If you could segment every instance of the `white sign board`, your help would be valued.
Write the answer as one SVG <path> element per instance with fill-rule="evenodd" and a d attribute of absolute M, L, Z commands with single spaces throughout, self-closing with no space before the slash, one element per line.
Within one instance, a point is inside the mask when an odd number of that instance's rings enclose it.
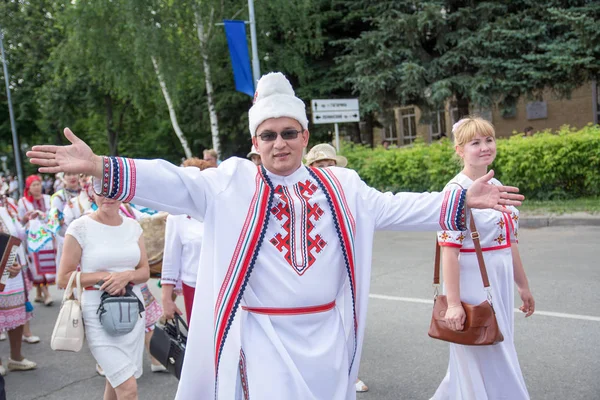
<path fill-rule="evenodd" d="M 315 99 L 311 101 L 312 116 L 314 124 L 343 123 L 356 122 L 360 122 L 359 103 L 358 99 Z"/>

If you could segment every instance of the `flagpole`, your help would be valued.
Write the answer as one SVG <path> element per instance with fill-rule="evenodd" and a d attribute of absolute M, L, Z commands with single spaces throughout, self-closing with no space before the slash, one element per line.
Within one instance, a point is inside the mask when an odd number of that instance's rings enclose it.
<path fill-rule="evenodd" d="M 251 38 L 252 60 L 252 65 L 254 84 L 255 88 L 257 83 L 260 78 L 260 65 L 258 57 L 256 26 L 255 16 L 254 9 L 254 0 L 248 0 L 249 16 L 250 28 Z"/>
<path fill-rule="evenodd" d="M 4 35 L 0 26 L 0 57 L 2 61 L 5 79 L 10 122 L 11 126 L 16 168 L 18 177 L 19 189 L 21 196 L 23 193 L 23 182 L 24 182 L 21 162 L 20 149 L 16 129 L 14 114 L 12 104 L 9 82 L 10 82 L 7 64 L 6 56 L 4 51 L 3 42 Z"/>

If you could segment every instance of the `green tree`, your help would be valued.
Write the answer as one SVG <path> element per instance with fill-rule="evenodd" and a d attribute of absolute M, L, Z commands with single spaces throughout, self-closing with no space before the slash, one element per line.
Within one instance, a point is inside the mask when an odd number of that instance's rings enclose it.
<path fill-rule="evenodd" d="M 355 12 L 362 13 L 370 26 L 358 38 L 346 41 L 346 53 L 338 59 L 353 88 L 360 93 L 363 106 L 383 112 L 395 105 L 415 104 L 425 111 L 442 107 L 446 100 L 455 99 L 461 118 L 473 106 L 489 107 L 498 104 L 505 110 L 509 110 L 520 96 L 537 97 L 545 88 L 551 88 L 560 96 L 569 96 L 571 91 L 600 74 L 600 3 L 588 0 L 552 0 L 542 3 L 530 0 L 506 0 L 484 1 L 463 0 L 411 1 L 381 1 L 354 3 Z"/>
<path fill-rule="evenodd" d="M 5 1 L 0 1 L 0 25 L 5 33 L 4 42 L 10 78 L 10 84 L 18 135 L 22 145 L 40 142 L 53 142 L 57 140 L 57 126 L 39 122 L 45 118 L 40 109 L 38 90 L 46 82 L 52 79 L 52 69 L 47 61 L 51 52 L 62 39 L 62 34 L 56 20 L 56 16 L 64 8 L 66 1 L 58 1 L 42 0 L 34 2 Z M 0 143 L 3 149 L 12 149 L 11 129 L 8 114 L 8 107 L 4 83 L 4 77 L 2 73 L 0 96 Z M 5 153 L 9 158 L 8 164 L 14 172 L 14 160 L 12 150 Z M 31 173 L 36 169 L 24 162 L 24 173 Z"/>

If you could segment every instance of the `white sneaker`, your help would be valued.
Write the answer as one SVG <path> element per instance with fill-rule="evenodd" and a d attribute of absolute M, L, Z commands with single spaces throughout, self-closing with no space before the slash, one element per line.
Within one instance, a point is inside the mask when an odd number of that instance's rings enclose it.
<path fill-rule="evenodd" d="M 30 336 L 23 336 L 23 341 L 28 343 L 30 344 L 34 344 L 40 342 L 40 338 L 38 336 L 32 335 Z"/>
<path fill-rule="evenodd" d="M 154 372 L 163 372 L 167 371 L 167 368 L 161 364 L 155 365 L 156 364 L 151 364 L 151 371 Z"/>
<path fill-rule="evenodd" d="M 8 369 L 12 371 L 13 370 L 22 371 L 35 369 L 38 366 L 35 362 L 28 360 L 25 357 L 24 359 L 20 361 L 16 361 L 9 358 L 8 361 L 8 366 L 7 364 Z"/>
<path fill-rule="evenodd" d="M 2 331 L 1 333 L 0 331 L 0 341 L 3 341 L 7 339 L 7 336 L 6 331 Z"/>

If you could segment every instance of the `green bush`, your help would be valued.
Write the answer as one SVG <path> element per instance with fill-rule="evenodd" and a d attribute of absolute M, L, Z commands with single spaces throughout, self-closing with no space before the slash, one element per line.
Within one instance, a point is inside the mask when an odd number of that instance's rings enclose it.
<path fill-rule="evenodd" d="M 492 167 L 495 171 L 497 178 L 505 184 L 519 187 L 521 192 L 529 199 L 550 199 L 571 198 L 600 195 L 600 126 L 589 125 L 579 131 L 564 125 L 557 133 L 546 131 L 527 138 L 517 134 L 509 139 L 497 139 L 497 156 Z M 348 167 L 355 169 L 368 185 L 384 191 L 439 191 L 455 175 L 460 171 L 461 167 L 454 155 L 453 143 L 447 139 L 429 145 L 419 141 L 407 148 L 385 150 L 380 147 L 376 149 L 345 143 L 341 153 L 349 159 Z"/>

